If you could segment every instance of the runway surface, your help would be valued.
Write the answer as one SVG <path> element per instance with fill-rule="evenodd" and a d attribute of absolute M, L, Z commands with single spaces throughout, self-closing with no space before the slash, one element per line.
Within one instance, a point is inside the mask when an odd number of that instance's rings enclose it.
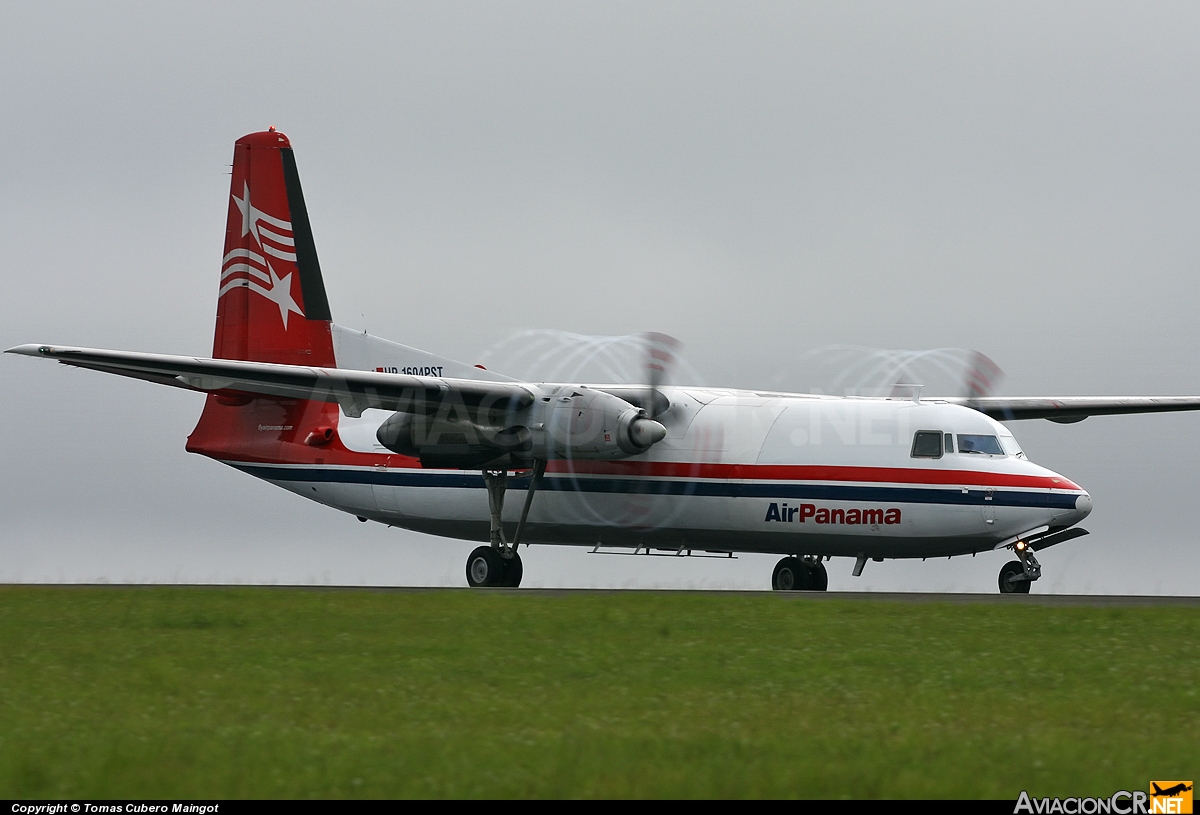
<path fill-rule="evenodd" d="M 5 583 L 2 587 L 34 587 L 74 589 L 92 588 L 127 589 L 171 588 L 200 590 L 213 589 L 269 589 L 276 590 L 402 592 L 411 593 L 434 592 L 474 592 L 538 596 L 565 596 L 581 594 L 629 594 L 653 592 L 698 594 L 720 596 L 771 596 L 790 601 L 811 601 L 848 600 L 860 602 L 882 602 L 1020 605 L 1103 607 L 1178 606 L 1200 606 L 1200 596 L 1100 595 L 1020 595 L 904 592 L 817 592 L 806 591 L 784 592 L 727 590 L 683 589 L 508 588 L 425 587 L 339 585 L 223 584 L 212 583 L 194 584 L 171 583 L 149 584 L 69 583 Z"/>

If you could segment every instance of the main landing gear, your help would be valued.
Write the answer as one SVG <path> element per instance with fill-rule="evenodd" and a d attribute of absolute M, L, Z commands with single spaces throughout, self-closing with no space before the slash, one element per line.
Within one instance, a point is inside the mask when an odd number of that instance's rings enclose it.
<path fill-rule="evenodd" d="M 783 591 L 806 590 L 817 591 L 826 591 L 828 584 L 828 574 L 819 556 L 788 556 L 779 561 L 774 570 L 772 577 L 772 589 Z"/>
<path fill-rule="evenodd" d="M 1032 550 L 1025 541 L 1018 541 L 1011 547 L 1020 559 L 1008 563 L 1000 570 L 998 582 L 1000 593 L 1017 593 L 1028 594 L 1033 581 L 1039 579 L 1041 575 L 1041 568 Z"/>
<path fill-rule="evenodd" d="M 546 460 L 536 460 L 534 464 L 533 475 L 518 524 L 511 543 L 506 542 L 501 517 L 507 483 L 507 470 L 483 470 L 483 476 L 488 496 L 490 516 L 490 545 L 476 548 L 467 559 L 466 576 L 470 587 L 519 587 L 523 573 L 523 565 L 517 551 L 534 495 L 545 472 Z"/>
<path fill-rule="evenodd" d="M 523 566 L 520 556 L 513 550 L 508 558 L 503 557 L 499 550 L 490 546 L 482 546 L 475 549 L 467 559 L 466 574 L 470 587 L 519 587 L 523 573 Z"/>

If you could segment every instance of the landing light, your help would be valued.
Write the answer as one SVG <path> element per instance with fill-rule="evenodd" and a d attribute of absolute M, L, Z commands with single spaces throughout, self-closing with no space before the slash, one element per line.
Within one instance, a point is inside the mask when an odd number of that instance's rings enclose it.
<path fill-rule="evenodd" d="M 1024 551 L 1027 545 L 1024 541 L 1017 541 L 1014 548 L 1018 551 Z"/>

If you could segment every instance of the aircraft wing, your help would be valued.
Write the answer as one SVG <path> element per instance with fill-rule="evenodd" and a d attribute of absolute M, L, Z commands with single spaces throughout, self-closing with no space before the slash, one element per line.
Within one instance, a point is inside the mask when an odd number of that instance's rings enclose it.
<path fill-rule="evenodd" d="M 447 401 L 473 409 L 521 410 L 534 402 L 534 391 L 518 383 L 414 376 L 347 369 L 315 367 L 46 345 L 21 345 L 5 352 L 52 359 L 61 363 L 203 392 L 240 393 L 338 403 L 347 416 L 359 416 L 365 408 L 432 414 Z"/>
<path fill-rule="evenodd" d="M 1200 410 L 1200 397 L 1123 397 L 995 397 L 951 398 L 946 401 L 971 407 L 995 419 L 1002 421 L 1044 418 L 1059 423 L 1073 423 L 1095 415 L 1111 415 Z"/>

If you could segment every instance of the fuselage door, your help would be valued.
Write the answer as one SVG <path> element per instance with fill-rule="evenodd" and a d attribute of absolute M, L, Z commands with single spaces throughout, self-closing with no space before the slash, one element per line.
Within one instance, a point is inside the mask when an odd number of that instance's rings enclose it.
<path fill-rule="evenodd" d="M 372 489 L 376 504 L 379 510 L 386 514 L 400 515 L 399 496 L 400 486 L 388 483 L 386 477 L 395 456 L 387 456 L 382 463 L 377 463 L 374 468 L 374 479 L 372 483 Z"/>
<path fill-rule="evenodd" d="M 988 487 L 983 489 L 982 513 L 985 524 L 989 526 L 994 525 L 997 519 L 997 514 L 996 505 L 994 502 L 994 488 Z"/>

